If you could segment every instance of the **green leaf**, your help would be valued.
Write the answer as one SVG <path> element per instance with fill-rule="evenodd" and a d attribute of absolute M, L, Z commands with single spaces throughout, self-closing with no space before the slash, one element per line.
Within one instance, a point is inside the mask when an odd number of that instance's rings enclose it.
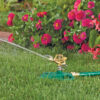
<path fill-rule="evenodd" d="M 97 36 L 97 31 L 96 30 L 92 30 L 90 33 L 89 41 L 89 45 L 92 49 L 94 47 L 96 38 Z"/>
<path fill-rule="evenodd" d="M 96 39 L 95 44 L 95 46 L 99 44 L 100 44 L 100 37 L 99 35 Z"/>

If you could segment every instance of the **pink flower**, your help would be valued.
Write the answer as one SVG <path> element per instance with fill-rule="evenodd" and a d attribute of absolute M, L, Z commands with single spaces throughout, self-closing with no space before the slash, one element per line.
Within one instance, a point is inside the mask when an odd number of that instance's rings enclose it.
<path fill-rule="evenodd" d="M 89 52 L 93 54 L 93 53 L 95 50 L 95 48 L 91 48 L 87 51 Z"/>
<path fill-rule="evenodd" d="M 95 56 L 97 60 L 99 58 L 96 56 L 100 55 L 100 48 L 96 48 L 95 52 L 93 54 L 94 56 L 93 57 L 95 60 Z"/>
<path fill-rule="evenodd" d="M 32 35 L 30 38 L 31 43 L 32 42 L 34 42 L 34 37 Z"/>
<path fill-rule="evenodd" d="M 69 21 L 70 20 L 74 20 L 75 18 L 75 10 L 71 10 L 68 14 Z"/>
<path fill-rule="evenodd" d="M 39 17 L 43 17 L 47 15 L 47 12 L 38 12 L 37 15 Z"/>
<path fill-rule="evenodd" d="M 69 37 L 65 35 L 67 35 L 66 31 L 65 30 L 63 34 L 64 34 L 64 38 L 67 42 L 69 39 Z"/>
<path fill-rule="evenodd" d="M 33 17 L 30 17 L 30 20 L 33 21 L 34 20 Z"/>
<path fill-rule="evenodd" d="M 77 52 L 82 53 L 83 52 L 87 53 L 90 49 L 90 46 L 89 48 L 88 43 L 83 43 L 80 50 Z"/>
<path fill-rule="evenodd" d="M 88 17 L 91 17 L 93 14 L 94 13 L 90 10 L 86 10 L 85 12 Z"/>
<path fill-rule="evenodd" d="M 66 42 L 65 38 L 63 38 L 61 39 L 63 44 Z"/>
<path fill-rule="evenodd" d="M 69 26 L 73 28 L 74 26 L 74 20 L 72 20 L 69 24 Z"/>
<path fill-rule="evenodd" d="M 100 48 L 96 48 L 96 52 L 97 52 L 99 56 L 100 54 Z"/>
<path fill-rule="evenodd" d="M 95 23 L 96 27 L 95 29 L 99 31 L 100 31 L 100 22 L 98 21 Z"/>
<path fill-rule="evenodd" d="M 90 17 L 93 19 L 96 17 L 93 15 Z"/>
<path fill-rule="evenodd" d="M 78 10 L 78 8 L 81 2 L 81 0 L 76 0 L 76 2 L 74 4 L 74 9 L 77 10 Z"/>
<path fill-rule="evenodd" d="M 22 19 L 23 21 L 27 22 L 28 20 L 28 16 L 30 15 L 27 14 L 23 16 Z"/>
<path fill-rule="evenodd" d="M 87 18 L 85 19 L 83 19 L 82 22 L 82 26 L 85 27 L 92 28 L 93 26 L 91 22 L 92 22 L 92 20 Z"/>
<path fill-rule="evenodd" d="M 9 16 L 7 23 L 8 26 L 13 26 L 13 21 Z"/>
<path fill-rule="evenodd" d="M 88 4 L 88 8 L 91 9 L 95 7 L 95 3 L 93 1 L 89 1 Z"/>
<path fill-rule="evenodd" d="M 43 45 L 47 45 L 51 43 L 51 41 L 52 37 L 47 33 L 48 34 L 43 34 L 43 36 L 41 38 L 41 42 Z"/>
<path fill-rule="evenodd" d="M 54 22 L 53 26 L 55 30 L 60 30 L 62 27 L 62 19 L 58 19 Z"/>
<path fill-rule="evenodd" d="M 84 41 L 82 40 L 81 40 L 79 35 L 74 34 L 73 36 L 73 40 L 76 44 L 80 44 Z"/>
<path fill-rule="evenodd" d="M 80 39 L 83 40 L 85 40 L 87 37 L 86 32 L 82 32 L 80 35 Z"/>
<path fill-rule="evenodd" d="M 93 21 L 92 19 L 91 23 L 93 26 L 97 24 L 95 23 L 99 23 L 98 22 L 97 18 L 93 18 Z"/>
<path fill-rule="evenodd" d="M 90 51 L 90 46 L 89 48 L 88 43 L 83 43 L 81 47 L 81 50 L 84 52 L 88 52 L 89 49 Z"/>
<path fill-rule="evenodd" d="M 86 18 L 86 16 L 85 11 L 81 10 L 80 10 L 76 12 L 76 20 L 79 21 L 80 21 Z"/>
<path fill-rule="evenodd" d="M 8 37 L 8 41 L 11 42 L 15 41 L 14 40 L 12 32 Z"/>
<path fill-rule="evenodd" d="M 39 48 L 40 46 L 40 44 L 38 43 L 36 43 L 34 44 L 33 45 L 34 48 Z"/>
<path fill-rule="evenodd" d="M 96 47 L 100 47 L 100 44 L 99 44 L 97 45 L 96 46 Z"/>
<path fill-rule="evenodd" d="M 99 31 L 100 31 L 100 22 L 96 19 L 98 18 L 94 18 L 91 22 L 92 26 L 96 25 L 95 26 L 95 29 Z"/>
<path fill-rule="evenodd" d="M 45 16 L 46 14 L 47 16 L 47 12 L 43 12 Z"/>
<path fill-rule="evenodd" d="M 37 30 L 41 29 L 40 30 L 42 29 L 42 24 L 41 26 L 42 21 L 40 20 L 38 20 L 38 23 L 36 25 Z"/>
<path fill-rule="evenodd" d="M 93 58 L 94 60 L 98 59 L 96 52 L 94 52 Z"/>
<path fill-rule="evenodd" d="M 7 26 L 8 25 L 9 26 L 13 26 L 13 21 L 15 14 L 14 13 L 10 13 L 8 16 Z"/>
<path fill-rule="evenodd" d="M 98 19 L 100 20 L 100 12 L 98 15 Z"/>
<path fill-rule="evenodd" d="M 13 20 L 15 16 L 15 14 L 14 13 L 10 13 L 8 16 L 8 18 L 11 18 Z"/>
<path fill-rule="evenodd" d="M 96 48 L 95 50 L 95 48 L 91 48 L 88 52 L 91 52 L 89 53 L 93 54 L 93 59 L 98 59 L 98 55 L 100 55 L 100 48 Z"/>
<path fill-rule="evenodd" d="M 81 54 L 82 54 L 82 50 L 81 49 L 77 52 Z"/>
<path fill-rule="evenodd" d="M 67 48 L 69 50 L 73 50 L 74 49 L 74 45 L 68 45 Z"/>

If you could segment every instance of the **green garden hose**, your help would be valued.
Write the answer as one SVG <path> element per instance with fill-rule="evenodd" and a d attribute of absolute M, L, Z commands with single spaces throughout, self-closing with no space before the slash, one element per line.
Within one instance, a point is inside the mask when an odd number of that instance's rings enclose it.
<path fill-rule="evenodd" d="M 100 75 L 100 71 L 96 71 L 98 72 L 81 72 L 80 71 L 79 76 L 95 76 Z"/>
<path fill-rule="evenodd" d="M 94 72 L 82 72 L 78 73 L 74 72 L 69 73 L 60 71 L 59 70 L 56 72 L 46 72 L 41 75 L 41 78 L 56 79 L 61 80 L 71 80 L 75 79 L 76 76 L 95 76 L 100 75 L 100 71 Z"/>

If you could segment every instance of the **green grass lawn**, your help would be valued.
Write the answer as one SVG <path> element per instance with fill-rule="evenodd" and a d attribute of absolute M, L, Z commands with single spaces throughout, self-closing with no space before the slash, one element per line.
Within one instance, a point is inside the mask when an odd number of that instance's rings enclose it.
<path fill-rule="evenodd" d="M 55 63 L 54 62 L 50 62 L 44 59 L 32 54 L 14 47 L 6 44 L 1 44 L 0 42 L 0 100 L 100 100 L 100 76 L 92 77 L 78 77 L 74 79 L 76 80 L 61 81 L 57 80 L 41 79 L 39 77 L 43 72 L 56 71 L 57 68 Z M 68 53 L 68 58 L 67 62 L 68 66 L 65 70 L 67 72 L 76 71 L 76 72 L 100 71 L 100 60 L 95 60 L 97 61 L 92 60 L 92 56 L 88 54 L 81 55 L 77 53 Z"/>

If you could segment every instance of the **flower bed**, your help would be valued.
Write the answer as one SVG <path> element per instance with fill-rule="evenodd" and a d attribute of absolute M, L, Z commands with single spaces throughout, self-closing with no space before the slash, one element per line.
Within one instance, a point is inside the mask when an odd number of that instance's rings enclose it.
<path fill-rule="evenodd" d="M 95 2 L 93 1 L 85 2 L 87 1 L 76 0 L 75 2 L 72 10 L 67 13 L 66 18 L 64 18 L 60 15 L 61 16 L 52 16 L 51 12 L 45 11 L 38 12 L 37 8 L 34 9 L 34 12 L 27 12 L 21 15 L 15 15 L 14 13 L 10 13 L 8 16 L 8 20 L 7 23 L 9 27 L 10 25 L 13 33 L 8 37 L 8 40 L 11 42 L 15 41 L 13 42 L 21 44 L 24 46 L 32 46 L 35 48 L 46 47 L 50 47 L 58 46 L 62 48 L 62 49 L 65 48 L 69 50 L 78 50 L 80 54 L 81 53 L 85 52 L 86 53 L 100 44 L 100 37 L 99 33 L 100 29 L 100 14 L 98 14 L 98 18 L 96 18 L 95 14 L 94 14 L 96 10 L 95 6 Z M 98 52 L 96 56 L 100 55 Z M 100 52 L 100 49 L 98 49 L 99 50 Z M 94 59 L 96 58 L 95 56 Z M 98 46 L 97 48 L 99 48 Z"/>

